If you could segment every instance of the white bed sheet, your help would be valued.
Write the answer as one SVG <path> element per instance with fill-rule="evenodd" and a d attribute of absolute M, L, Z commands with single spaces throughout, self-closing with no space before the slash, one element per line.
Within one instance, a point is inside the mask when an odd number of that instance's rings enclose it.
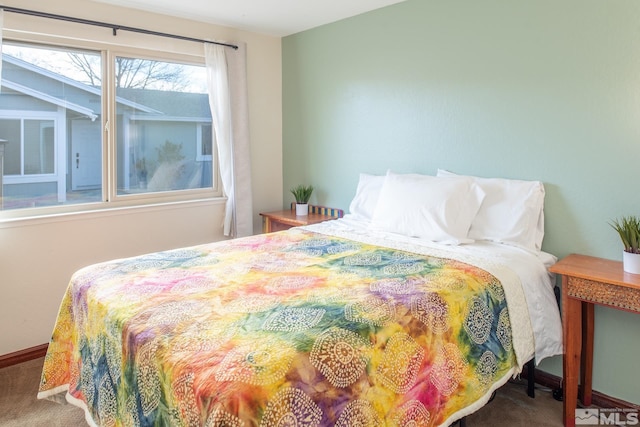
<path fill-rule="evenodd" d="M 511 269 L 520 279 L 523 289 L 529 314 L 534 340 L 536 364 L 548 357 L 563 354 L 562 329 L 559 310 L 554 292 L 555 282 L 555 275 L 549 272 L 548 268 L 557 261 L 557 257 L 544 252 L 535 253 L 516 247 L 493 242 L 484 241 L 456 246 L 444 245 L 416 238 L 412 238 L 392 233 L 370 230 L 368 221 L 357 219 L 351 215 L 346 215 L 344 218 L 304 227 L 309 230 L 332 235 L 347 233 L 366 236 L 368 240 L 385 240 L 432 248 L 451 253 L 454 259 L 456 254 L 491 260 L 494 263 L 499 263 Z"/>

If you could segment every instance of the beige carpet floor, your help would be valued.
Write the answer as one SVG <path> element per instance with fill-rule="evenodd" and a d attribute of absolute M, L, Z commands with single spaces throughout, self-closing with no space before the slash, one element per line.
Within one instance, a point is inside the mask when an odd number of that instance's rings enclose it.
<path fill-rule="evenodd" d="M 87 425 L 83 410 L 68 404 L 60 404 L 36 398 L 43 359 L 42 358 L 5 368 L 0 370 L 0 427 L 74 427 Z M 491 427 L 498 426 L 521 427 L 562 427 L 562 403 L 553 399 L 549 390 L 537 388 L 535 400 L 526 396 L 526 383 L 510 382 L 498 390 L 495 399 L 477 412 L 468 417 L 466 423 L 467 427 Z"/>

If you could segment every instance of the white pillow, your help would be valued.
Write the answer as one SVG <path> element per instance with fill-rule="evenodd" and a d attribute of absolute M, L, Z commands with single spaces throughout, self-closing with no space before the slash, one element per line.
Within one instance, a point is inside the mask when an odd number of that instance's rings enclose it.
<path fill-rule="evenodd" d="M 438 177 L 415 174 L 407 174 L 401 175 L 388 172 L 383 184 L 370 228 L 452 245 L 474 242 L 467 235 L 472 221 L 478 211 L 484 197 L 484 192 L 472 179 L 457 177 Z"/>
<path fill-rule="evenodd" d="M 356 194 L 351 202 L 349 209 L 350 213 L 359 219 L 371 221 L 374 211 L 376 207 L 381 189 L 385 179 L 385 175 L 379 176 L 361 173 L 359 178 L 359 182 L 357 187 Z"/>
<path fill-rule="evenodd" d="M 544 214 L 543 209 L 545 192 L 543 184 L 538 181 L 527 181 L 496 178 L 467 177 L 474 179 L 487 194 L 476 217 L 473 221 L 469 233 L 469 237 L 476 240 L 488 240 L 516 246 L 535 251 L 540 251 L 544 234 Z M 443 177 L 460 176 L 444 170 L 438 170 L 437 175 Z"/>

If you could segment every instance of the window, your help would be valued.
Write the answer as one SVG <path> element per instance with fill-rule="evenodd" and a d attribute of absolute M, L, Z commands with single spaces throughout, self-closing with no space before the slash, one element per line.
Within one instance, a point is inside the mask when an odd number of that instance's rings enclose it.
<path fill-rule="evenodd" d="M 212 156 L 202 156 L 203 144 L 203 124 L 209 128 L 205 149 L 210 150 L 211 142 L 211 116 L 206 88 L 204 67 L 130 57 L 116 57 L 116 98 L 118 106 L 116 110 L 117 132 L 117 178 L 119 195 L 140 193 L 207 188 L 212 186 Z"/>
<path fill-rule="evenodd" d="M 102 97 L 99 79 L 91 84 L 85 83 L 82 71 L 72 66 L 69 60 L 73 55 L 89 58 L 100 65 L 100 54 L 88 51 L 61 50 L 42 46 L 5 44 L 3 48 L 2 89 L 0 96 L 0 139 L 7 141 L 5 145 L 2 208 L 7 210 L 102 201 L 102 144 L 101 135 Z"/>
<path fill-rule="evenodd" d="M 198 159 L 203 160 L 211 160 L 213 152 L 213 135 L 212 126 L 209 122 L 208 124 L 201 124 L 198 128 L 198 150 L 197 148 L 198 155 Z"/>
<path fill-rule="evenodd" d="M 102 206 L 122 204 L 140 204 L 216 195 L 214 143 L 206 85 L 205 66 L 198 64 L 187 64 L 177 61 L 152 59 L 137 55 L 119 55 L 107 51 L 96 51 L 5 42 L 3 46 L 2 89 L 0 96 L 0 139 L 5 140 L 4 171 L 0 181 L 3 197 L 0 206 L 4 211 L 46 207 L 45 213 L 72 204 L 76 209 L 85 209 L 91 204 Z M 108 81 L 102 78 L 106 69 L 114 69 L 113 78 Z"/>
<path fill-rule="evenodd" d="M 7 146 L 5 154 L 7 169 L 5 173 L 16 176 L 43 175 L 55 175 L 55 119 L 39 118 L 30 119 L 18 118 L 16 119 L 0 119 L 0 131 L 5 138 L 12 143 Z"/>

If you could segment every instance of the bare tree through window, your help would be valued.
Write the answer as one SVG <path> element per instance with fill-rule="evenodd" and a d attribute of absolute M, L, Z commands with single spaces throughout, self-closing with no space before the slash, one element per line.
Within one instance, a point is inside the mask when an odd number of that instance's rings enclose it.
<path fill-rule="evenodd" d="M 133 58 L 117 57 L 115 65 L 115 84 L 117 88 L 152 89 L 175 91 L 182 91 L 187 87 L 188 77 L 182 65 L 172 63 Z M 81 53 L 69 52 L 68 56 L 72 65 L 87 79 L 83 82 L 93 86 L 99 86 L 101 82 L 100 60 L 93 55 L 86 55 Z"/>

